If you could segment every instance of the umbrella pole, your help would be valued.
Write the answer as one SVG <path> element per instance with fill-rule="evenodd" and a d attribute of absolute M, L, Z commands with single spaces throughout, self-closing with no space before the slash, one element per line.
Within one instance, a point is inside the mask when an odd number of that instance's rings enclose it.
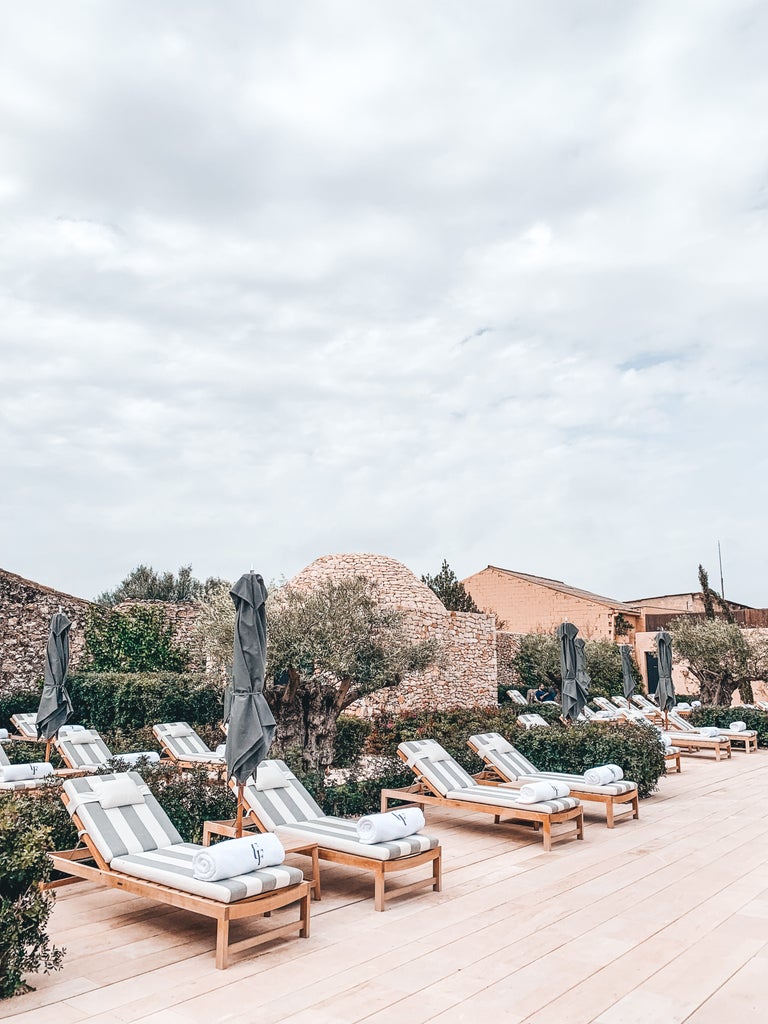
<path fill-rule="evenodd" d="M 238 783 L 237 796 L 237 807 L 236 830 L 236 834 L 238 838 L 242 836 L 243 832 L 243 792 L 244 786 L 242 783 Z"/>

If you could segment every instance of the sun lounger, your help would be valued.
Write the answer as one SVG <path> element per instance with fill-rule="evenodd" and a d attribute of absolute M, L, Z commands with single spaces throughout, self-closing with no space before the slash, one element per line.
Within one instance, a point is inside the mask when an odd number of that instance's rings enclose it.
<path fill-rule="evenodd" d="M 296 931 L 303 937 L 309 937 L 310 917 L 310 886 L 299 869 L 282 864 L 211 882 L 200 881 L 193 876 L 193 859 L 202 846 L 184 842 L 137 772 L 82 777 L 64 782 L 62 797 L 85 847 L 50 855 L 55 868 L 72 877 L 83 878 L 217 920 L 216 968 L 226 969 L 229 954 L 264 943 Z M 294 904 L 299 906 L 299 919 L 236 942 L 229 943 L 230 922 L 264 915 Z"/>
<path fill-rule="evenodd" d="M 605 808 L 608 828 L 613 828 L 616 821 L 626 818 L 639 818 L 639 808 L 637 784 L 629 780 L 622 780 L 605 785 L 589 785 L 583 775 L 559 772 L 540 771 L 518 750 L 498 733 L 474 734 L 468 741 L 468 745 L 485 763 L 489 780 L 518 786 L 531 782 L 543 781 L 564 782 L 580 800 L 602 803 Z"/>
<path fill-rule="evenodd" d="M 386 811 L 392 801 L 492 814 L 497 824 L 503 816 L 509 822 L 530 823 L 537 830 L 541 828 L 544 848 L 548 852 L 553 841 L 574 837 L 583 840 L 583 806 L 579 800 L 570 796 L 534 803 L 521 802 L 519 788 L 481 784 L 465 771 L 439 744 L 431 740 L 419 740 L 398 744 L 398 754 L 411 768 L 417 778 L 416 783 L 403 789 L 384 789 L 381 793 L 381 810 Z M 575 827 L 553 836 L 552 826 L 573 821 Z"/>
<path fill-rule="evenodd" d="M 506 691 L 507 695 L 512 702 L 522 706 L 528 706 L 528 702 L 520 691 L 516 689 L 511 689 Z"/>
<path fill-rule="evenodd" d="M 720 736 L 729 740 L 732 746 L 736 743 L 743 744 L 746 753 L 757 751 L 758 747 L 758 735 L 756 730 L 736 730 L 724 728 L 717 729 Z M 668 716 L 670 731 L 681 732 L 687 735 L 701 735 L 700 728 L 695 727 L 688 722 L 675 711 L 669 711 Z"/>
<path fill-rule="evenodd" d="M 537 713 L 526 713 L 518 716 L 517 721 L 527 729 L 540 726 L 549 727 L 549 723 L 540 715 Z"/>
<path fill-rule="evenodd" d="M 45 739 L 38 739 L 36 723 L 37 715 L 36 711 L 29 713 L 18 713 L 11 716 L 10 720 L 16 730 L 16 734 L 10 738 L 17 740 L 22 740 L 26 742 L 35 742 L 46 743 Z"/>
<path fill-rule="evenodd" d="M 441 891 L 441 848 L 438 839 L 419 833 L 389 842 L 366 844 L 359 842 L 356 821 L 325 814 L 310 794 L 282 760 L 267 760 L 258 767 L 257 780 L 250 778 L 243 791 L 245 810 L 244 820 L 263 832 L 274 832 L 280 839 L 299 838 L 318 843 L 319 859 L 372 871 L 374 875 L 374 903 L 376 911 L 385 911 L 387 898 L 429 886 L 435 891 Z M 393 874 L 417 868 L 425 864 L 431 865 L 431 873 L 428 877 L 386 892 L 386 881 Z M 224 833 L 235 835 L 234 822 L 226 822 L 232 831 Z"/>
<path fill-rule="evenodd" d="M 147 751 L 124 753 L 113 755 L 96 730 L 87 730 L 80 727 L 62 726 L 54 742 L 57 750 L 68 768 L 86 771 L 94 771 L 106 765 L 114 758 L 118 758 L 131 765 L 144 757 L 150 762 L 158 762 L 161 756 L 155 751 Z"/>
<path fill-rule="evenodd" d="M 166 723 L 153 726 L 153 732 L 167 754 L 180 768 L 206 767 L 212 770 L 222 770 L 226 768 L 226 758 L 224 753 L 211 750 L 189 724 L 185 722 Z"/>

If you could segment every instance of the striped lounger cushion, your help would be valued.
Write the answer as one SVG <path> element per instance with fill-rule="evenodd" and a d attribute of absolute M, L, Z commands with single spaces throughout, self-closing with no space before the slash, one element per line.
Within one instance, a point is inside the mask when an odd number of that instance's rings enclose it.
<path fill-rule="evenodd" d="M 11 716 L 11 721 L 21 735 L 32 740 L 37 740 L 36 713 L 19 713 Z"/>
<path fill-rule="evenodd" d="M 63 728 L 59 731 L 57 746 L 63 757 L 75 768 L 97 768 L 106 764 L 112 756 L 108 748 L 97 732 L 93 730 L 84 730 L 80 732 L 68 732 Z"/>
<path fill-rule="evenodd" d="M 195 854 L 203 848 L 195 844 L 183 843 L 164 848 L 114 858 L 109 865 L 112 869 L 139 878 L 226 903 L 234 902 L 303 882 L 303 874 L 300 869 L 284 865 L 262 869 L 213 882 L 202 881 L 193 877 L 193 862 Z"/>
<path fill-rule="evenodd" d="M 316 840 L 321 847 L 383 861 L 393 860 L 436 848 L 440 841 L 420 833 L 394 842 L 363 844 L 358 841 L 356 822 L 325 814 L 310 794 L 282 760 L 268 760 L 259 765 L 259 778 L 266 778 L 268 772 L 273 779 L 278 778 L 284 784 L 260 789 L 252 778 L 244 788 L 244 798 L 247 806 L 253 809 L 263 826 L 279 836 L 296 836 Z"/>
<path fill-rule="evenodd" d="M 435 789 L 439 793 L 448 799 L 464 800 L 507 808 L 554 813 L 578 807 L 579 801 L 571 797 L 531 804 L 520 802 L 518 788 L 480 786 L 441 746 L 433 741 L 412 741 L 399 744 L 399 749 L 406 754 L 410 763 L 417 764 L 419 770 Z"/>
<path fill-rule="evenodd" d="M 564 782 L 575 792 L 619 796 L 636 790 L 635 782 L 624 780 L 606 785 L 591 785 L 586 782 L 582 775 L 538 770 L 520 751 L 513 747 L 509 750 L 495 750 L 492 745 L 499 743 L 502 747 L 509 744 L 497 733 L 477 734 L 470 739 L 473 745 L 483 752 L 481 756 L 498 769 L 507 780 L 523 783 L 535 782 L 542 780 Z"/>
<path fill-rule="evenodd" d="M 225 759 L 210 749 L 196 732 L 185 721 L 175 723 L 166 723 L 153 726 L 153 731 L 156 737 L 164 744 L 174 757 L 180 760 L 225 763 Z"/>

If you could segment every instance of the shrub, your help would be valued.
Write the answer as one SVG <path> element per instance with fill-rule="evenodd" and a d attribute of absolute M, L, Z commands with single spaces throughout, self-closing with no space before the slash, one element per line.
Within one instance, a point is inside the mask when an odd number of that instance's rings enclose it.
<path fill-rule="evenodd" d="M 75 674 L 69 677 L 68 688 L 75 710 L 72 720 L 99 730 L 119 729 L 132 730 L 162 722 L 187 721 L 194 725 L 216 723 L 222 719 L 223 697 L 221 686 L 202 673 L 104 673 L 88 672 Z"/>
<path fill-rule="evenodd" d="M 51 945 L 45 929 L 53 906 L 53 895 L 41 891 L 40 884 L 51 876 L 51 864 L 46 852 L 51 847 L 51 832 L 46 826 L 26 818 L 27 799 L 23 801 L 10 794 L 1 794 L 0 799 L 0 998 L 7 998 L 22 990 L 28 990 L 23 978 L 26 971 L 47 973 L 61 968 L 63 951 Z"/>
<path fill-rule="evenodd" d="M 183 776 L 173 765 L 155 765 L 141 768 L 142 776 L 185 842 L 202 843 L 203 824 L 205 820 L 227 820 L 236 816 L 236 797 L 226 784 L 210 778 L 205 768 L 186 771 Z"/>
<path fill-rule="evenodd" d="M 759 709 L 744 706 L 730 707 L 731 706 L 704 706 L 694 709 L 689 718 L 690 723 L 696 726 L 714 726 L 720 728 L 728 728 L 731 722 L 738 720 L 744 721 L 748 729 L 756 729 L 758 736 L 758 745 L 762 747 L 768 746 L 768 713 Z"/>
<path fill-rule="evenodd" d="M 340 716 L 337 722 L 333 765 L 338 768 L 346 768 L 354 766 L 361 756 L 365 743 L 372 731 L 373 727 L 370 721 L 352 716 Z"/>
<path fill-rule="evenodd" d="M 136 607 L 119 612 L 103 607 L 91 607 L 85 625 L 86 655 L 89 667 L 98 672 L 148 672 L 161 671 L 182 672 L 187 666 L 190 655 L 175 645 L 173 626 L 167 621 L 162 608 Z"/>

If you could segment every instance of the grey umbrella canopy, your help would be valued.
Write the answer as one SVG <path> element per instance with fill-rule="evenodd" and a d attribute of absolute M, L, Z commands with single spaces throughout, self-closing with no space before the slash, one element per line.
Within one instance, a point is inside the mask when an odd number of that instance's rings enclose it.
<path fill-rule="evenodd" d="M 659 630 L 656 637 L 658 660 L 658 670 L 659 676 L 656 694 L 657 703 L 662 711 L 667 712 L 675 707 L 675 693 L 672 678 L 672 643 L 670 634 L 665 630 Z"/>
<path fill-rule="evenodd" d="M 267 754 L 275 734 L 276 724 L 263 693 L 266 659 L 267 632 L 265 603 L 267 592 L 261 575 L 252 572 L 243 575 L 230 590 L 236 611 L 231 690 L 226 748 L 228 778 L 233 776 L 238 784 L 244 784 Z"/>
<path fill-rule="evenodd" d="M 576 718 L 579 712 L 578 707 L 578 694 L 576 678 L 576 650 L 574 641 L 578 633 L 578 628 L 570 622 L 564 622 L 558 628 L 556 632 L 560 647 L 560 660 L 562 683 L 562 701 L 563 717 L 572 721 Z"/>
<path fill-rule="evenodd" d="M 52 617 L 47 645 L 43 689 L 36 719 L 38 737 L 49 741 L 55 737 L 60 727 L 66 723 L 73 710 L 72 704 L 65 685 L 69 662 L 69 631 L 72 623 L 64 613 L 58 611 Z"/>
<path fill-rule="evenodd" d="M 623 692 L 625 699 L 629 702 L 636 686 L 636 682 L 633 670 L 633 662 L 631 650 L 628 644 L 621 644 L 620 648 L 623 683 Z"/>
<path fill-rule="evenodd" d="M 589 691 L 591 680 L 586 668 L 585 641 L 578 636 L 574 641 L 576 653 L 576 687 L 577 699 L 575 713 L 576 719 L 580 715 L 589 698 Z"/>

